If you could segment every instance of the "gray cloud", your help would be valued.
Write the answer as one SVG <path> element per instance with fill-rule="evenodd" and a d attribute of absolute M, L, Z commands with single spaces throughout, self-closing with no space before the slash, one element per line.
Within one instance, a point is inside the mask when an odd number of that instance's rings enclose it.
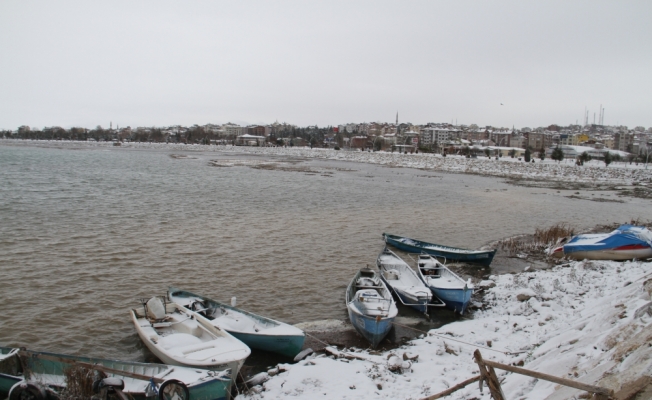
<path fill-rule="evenodd" d="M 221 123 L 231 121 L 267 123 L 277 120 L 301 125 L 393 120 L 398 109 L 401 120 L 416 123 L 452 121 L 503 126 L 533 126 L 581 122 L 584 106 L 596 112 L 603 103 L 606 124 L 652 125 L 649 41 L 652 37 L 647 20 L 652 10 L 651 2 L 550 1 L 542 2 L 326 1 L 319 2 L 273 1 L 208 2 L 130 1 L 95 2 L 83 1 L 10 1 L 0 2 L 0 128 L 13 129 L 23 124 L 39 127 L 54 125 L 91 127 L 111 121 L 122 126 Z"/>

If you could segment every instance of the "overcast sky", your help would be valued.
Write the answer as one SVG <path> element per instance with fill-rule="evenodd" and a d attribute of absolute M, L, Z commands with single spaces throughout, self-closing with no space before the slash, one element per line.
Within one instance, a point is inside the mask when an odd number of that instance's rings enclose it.
<path fill-rule="evenodd" d="M 241 124 L 283 122 L 301 125 L 336 125 L 349 122 L 394 121 L 398 110 L 400 123 L 447 122 L 512 127 L 582 124 L 585 107 L 590 111 L 589 123 L 603 104 L 606 125 L 652 126 L 652 1 L 644 1 L 394 1 L 76 1 L 41 1 L 5 0 L 0 2 L 0 129 L 16 129 L 19 125 L 72 127 L 119 126 L 157 126 L 236 122 Z"/>

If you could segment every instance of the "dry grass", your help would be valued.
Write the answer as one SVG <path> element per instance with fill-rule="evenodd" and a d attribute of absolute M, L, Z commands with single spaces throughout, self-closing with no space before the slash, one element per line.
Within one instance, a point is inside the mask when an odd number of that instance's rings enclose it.
<path fill-rule="evenodd" d="M 541 244 L 546 245 L 552 244 L 556 243 L 559 239 L 566 237 L 573 236 L 575 231 L 565 223 L 560 223 L 550 227 L 546 229 L 536 229 L 534 235 L 534 239 Z"/>
<path fill-rule="evenodd" d="M 94 395 L 93 390 L 93 383 L 96 378 L 96 373 L 94 370 L 78 366 L 72 366 L 64 371 L 66 385 L 66 389 L 60 394 L 60 400 L 76 400 L 89 399 Z"/>
<path fill-rule="evenodd" d="M 516 256 L 522 253 L 540 252 L 549 247 L 557 243 L 559 239 L 573 235 L 574 231 L 570 226 L 564 223 L 560 223 L 544 229 L 537 228 L 533 235 L 511 238 L 500 241 L 498 244 L 502 250 L 507 252 L 509 256 Z"/>

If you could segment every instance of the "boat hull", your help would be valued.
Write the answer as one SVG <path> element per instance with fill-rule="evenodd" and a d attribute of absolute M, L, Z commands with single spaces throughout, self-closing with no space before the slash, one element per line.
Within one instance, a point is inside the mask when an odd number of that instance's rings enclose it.
<path fill-rule="evenodd" d="M 582 260 L 586 259 L 593 260 L 611 260 L 620 261 L 636 259 L 643 259 L 652 258 L 652 248 L 648 248 L 644 249 L 626 249 L 620 250 L 616 249 L 594 250 L 586 250 L 563 253 L 570 258 L 577 260 Z"/>
<path fill-rule="evenodd" d="M 65 387 L 65 372 L 75 362 L 81 362 L 89 364 L 96 364 L 100 366 L 117 370 L 151 376 L 158 376 L 165 375 L 173 379 L 183 376 L 196 376 L 196 382 L 185 382 L 188 389 L 191 400 L 220 400 L 230 398 L 230 389 L 233 381 L 228 378 L 221 378 L 209 375 L 206 370 L 200 370 L 194 368 L 185 372 L 177 371 L 171 367 L 163 365 L 82 357 L 42 352 L 24 351 L 30 355 L 23 358 L 25 365 L 30 371 L 32 381 L 60 390 Z M 118 374 L 109 373 L 108 376 L 113 376 L 123 379 L 125 386 L 124 392 L 134 399 L 139 400 L 147 399 L 144 389 L 149 381 L 125 377 Z M 14 375 L 5 370 L 6 366 L 4 362 L 0 366 L 3 372 L 0 376 L 0 393 L 8 393 L 12 386 L 17 383 L 23 381 L 23 375 Z M 165 371 L 170 371 L 169 376 Z M 7 348 L 0 348 L 1 351 Z"/>
<path fill-rule="evenodd" d="M 379 344 L 387 335 L 393 326 L 394 317 L 386 318 L 379 318 L 371 316 L 367 316 L 359 313 L 352 309 L 352 307 L 348 307 L 349 318 L 356 331 L 371 343 L 372 348 L 376 348 Z"/>
<path fill-rule="evenodd" d="M 493 260 L 497 250 L 471 250 L 456 248 L 429 243 L 393 235 L 383 234 L 386 243 L 401 250 L 411 253 L 425 253 L 448 260 L 452 260 L 477 264 L 485 266 L 489 266 Z M 408 242 L 402 241 L 407 239 Z"/>
<path fill-rule="evenodd" d="M 305 335 L 287 335 L 271 336 L 253 334 L 227 330 L 232 335 L 247 345 L 248 347 L 271 352 L 288 357 L 295 357 L 302 349 L 305 339 Z"/>
<path fill-rule="evenodd" d="M 440 299 L 445 303 L 445 307 L 462 314 L 465 312 L 472 295 L 473 291 L 472 289 L 445 289 L 429 286 L 434 295 Z"/>

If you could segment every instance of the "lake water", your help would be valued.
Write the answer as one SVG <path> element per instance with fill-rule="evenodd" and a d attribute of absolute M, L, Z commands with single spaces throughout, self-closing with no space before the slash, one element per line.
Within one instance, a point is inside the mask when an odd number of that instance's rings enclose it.
<path fill-rule="evenodd" d="M 66 149 L 0 145 L 0 302 L 4 306 L 0 326 L 0 345 L 84 355 L 142 361 L 151 358 L 133 329 L 128 310 L 140 305 L 139 299 L 164 294 L 168 285 L 186 288 L 226 302 L 234 295 L 242 308 L 293 324 L 329 320 L 347 321 L 344 293 L 349 280 L 360 267 L 373 264 L 383 245 L 381 233 L 389 232 L 453 246 L 476 248 L 503 238 L 563 222 L 579 227 L 652 218 L 651 201 L 626 198 L 624 203 L 600 202 L 568 198 L 573 192 L 510 186 L 498 179 L 355 163 L 253 156 L 244 154 L 122 149 Z M 486 273 L 501 271 L 500 259 Z"/>

